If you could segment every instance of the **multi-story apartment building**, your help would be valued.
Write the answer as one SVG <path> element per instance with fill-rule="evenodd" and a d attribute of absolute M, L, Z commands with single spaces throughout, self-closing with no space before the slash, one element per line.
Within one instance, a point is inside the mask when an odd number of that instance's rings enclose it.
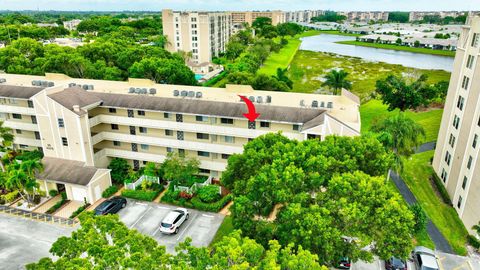
<path fill-rule="evenodd" d="M 353 12 L 349 12 L 345 15 L 347 18 L 347 20 L 352 22 L 355 21 L 361 22 L 378 21 L 388 21 L 389 13 L 390 12 L 374 11 L 363 12 L 361 11 L 351 11 Z"/>
<path fill-rule="evenodd" d="M 463 28 L 458 43 L 456 55 L 443 115 L 433 162 L 433 168 L 444 184 L 451 198 L 455 208 L 466 227 L 472 233 L 471 227 L 480 221 L 480 160 L 479 156 L 480 144 L 480 62 L 478 58 L 480 54 L 480 16 L 468 18 L 467 23 Z"/>
<path fill-rule="evenodd" d="M 467 12 L 457 11 L 413 11 L 409 13 L 409 21 L 419 21 L 423 20 L 425 16 L 439 16 L 440 18 L 451 17 L 456 17 L 467 14 Z"/>
<path fill-rule="evenodd" d="M 232 17 L 232 22 L 235 27 L 237 27 L 241 26 L 246 23 L 250 25 L 251 26 L 252 24 L 257 18 L 262 17 L 266 17 L 271 19 L 274 26 L 285 22 L 285 17 L 283 12 L 278 10 L 276 11 L 238 11 L 230 12 L 230 13 Z"/>
<path fill-rule="evenodd" d="M 74 30 L 76 30 L 78 26 L 78 25 L 83 21 L 79 19 L 76 19 L 72 20 L 63 22 L 63 24 L 64 28 L 65 28 L 71 31 Z"/>
<path fill-rule="evenodd" d="M 284 14 L 286 23 L 287 22 L 306 23 L 310 23 L 312 18 L 318 16 L 322 15 L 326 12 L 322 10 L 304 10 L 302 11 L 293 11 L 285 12 Z"/>
<path fill-rule="evenodd" d="M 166 49 L 171 52 L 183 51 L 192 53 L 191 60 L 194 64 L 210 63 L 212 58 L 217 56 L 221 53 L 225 51 L 227 43 L 232 33 L 232 17 L 230 13 L 224 12 L 184 12 L 174 11 L 166 9 L 162 11 L 163 33 L 167 38 L 167 42 Z"/>

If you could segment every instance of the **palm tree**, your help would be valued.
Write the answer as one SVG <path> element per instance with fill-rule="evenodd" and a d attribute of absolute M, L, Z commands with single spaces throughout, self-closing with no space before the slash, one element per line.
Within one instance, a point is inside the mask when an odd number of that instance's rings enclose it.
<path fill-rule="evenodd" d="M 334 94 L 338 96 L 338 91 L 343 88 L 346 89 L 351 89 L 351 82 L 345 79 L 348 75 L 348 73 L 341 69 L 342 70 L 336 70 L 334 69 L 327 73 L 324 78 L 325 80 L 322 86 L 326 86 L 331 88 L 334 90 Z"/>
<path fill-rule="evenodd" d="M 2 121 L 0 121 L 0 139 L 2 140 L 1 144 L 2 148 L 4 148 L 9 147 L 12 143 L 14 139 L 14 136 L 11 129 L 7 127 L 4 126 L 4 122 Z M 3 163 L 1 159 L 0 160 L 0 165 L 2 172 L 5 172 L 5 168 Z"/>
<path fill-rule="evenodd" d="M 19 190 L 19 193 L 23 199 L 29 203 L 32 203 L 37 192 L 36 192 L 39 185 L 35 178 L 35 174 L 43 170 L 43 165 L 39 159 L 32 160 L 26 160 L 20 164 L 14 163 L 8 166 L 8 172 L 6 176 L 5 187 L 12 190 Z"/>

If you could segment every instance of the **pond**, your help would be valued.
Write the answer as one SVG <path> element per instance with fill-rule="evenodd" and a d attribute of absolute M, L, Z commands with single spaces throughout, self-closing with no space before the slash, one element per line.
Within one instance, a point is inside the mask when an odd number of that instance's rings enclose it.
<path fill-rule="evenodd" d="M 425 54 L 391 50 L 342 44 L 334 43 L 340 41 L 355 40 L 355 37 L 335 35 L 325 34 L 320 34 L 320 35 L 302 38 L 301 50 L 305 50 L 332 53 L 360 58 L 371 61 L 379 61 L 392 64 L 399 64 L 408 67 L 423 69 L 435 69 L 452 72 L 454 58 L 451 57 Z"/>

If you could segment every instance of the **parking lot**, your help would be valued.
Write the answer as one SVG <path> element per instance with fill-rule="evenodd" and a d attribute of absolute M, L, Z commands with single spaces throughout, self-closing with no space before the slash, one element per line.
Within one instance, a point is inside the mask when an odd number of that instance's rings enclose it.
<path fill-rule="evenodd" d="M 140 202 L 132 200 L 128 200 L 127 206 L 119 212 L 120 219 L 131 229 L 135 229 L 144 234 L 152 237 L 158 241 L 160 245 L 166 246 L 168 252 L 175 252 L 174 248 L 178 243 L 182 242 L 189 236 L 192 240 L 192 245 L 197 246 L 208 246 L 217 231 L 223 220 L 224 216 L 220 214 L 199 211 L 189 209 L 190 215 L 189 219 L 181 226 L 178 234 L 166 235 L 159 231 L 162 219 L 172 210 L 179 207 L 164 204 Z"/>

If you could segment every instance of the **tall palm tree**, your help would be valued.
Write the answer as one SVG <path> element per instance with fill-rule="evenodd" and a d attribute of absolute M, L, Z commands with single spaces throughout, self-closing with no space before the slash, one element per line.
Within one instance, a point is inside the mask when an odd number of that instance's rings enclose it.
<path fill-rule="evenodd" d="M 2 121 L 0 121 L 0 139 L 2 140 L 1 144 L 2 148 L 10 147 L 14 139 L 14 136 L 11 129 L 7 127 L 4 126 L 4 122 Z M 3 173 L 4 171 L 5 173 L 5 168 L 3 163 L 1 159 L 0 160 L 0 167 Z"/>
<path fill-rule="evenodd" d="M 334 95 L 338 95 L 339 90 L 343 88 L 346 89 L 351 89 L 351 82 L 345 79 L 348 75 L 348 73 L 343 70 L 336 70 L 334 69 L 327 73 L 324 78 L 325 80 L 322 86 L 326 86 L 332 88 L 334 91 Z"/>
<path fill-rule="evenodd" d="M 8 172 L 6 176 L 5 187 L 11 190 L 18 190 L 20 195 L 26 202 L 31 203 L 33 202 L 36 191 L 39 185 L 35 178 L 30 176 L 31 172 L 27 172 L 17 163 L 8 166 Z M 32 165 L 32 167 L 36 165 Z"/>

